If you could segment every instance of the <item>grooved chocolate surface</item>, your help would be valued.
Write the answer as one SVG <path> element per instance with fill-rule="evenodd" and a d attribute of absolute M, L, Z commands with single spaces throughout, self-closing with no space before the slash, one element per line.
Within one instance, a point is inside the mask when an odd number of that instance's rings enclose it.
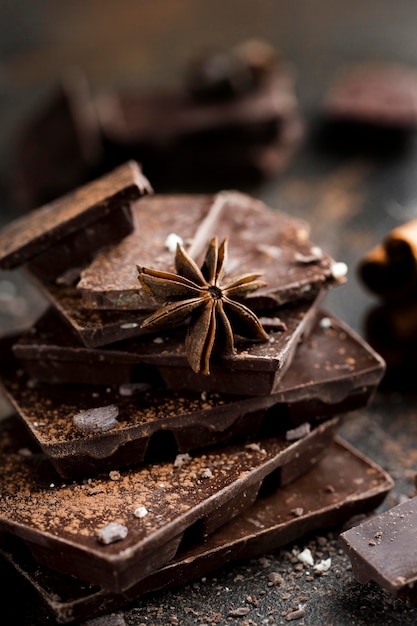
<path fill-rule="evenodd" d="M 161 454 L 164 444 L 158 437 L 164 435 L 167 454 L 183 453 L 200 447 L 242 438 L 255 437 L 261 432 L 278 433 L 286 428 L 360 408 L 368 403 L 383 375 L 385 365 L 369 346 L 341 322 L 321 311 L 317 316 L 311 336 L 300 344 L 290 367 L 281 380 L 279 391 L 274 395 L 251 397 L 222 395 L 218 393 L 177 393 L 162 389 L 148 377 L 140 382 L 106 386 L 47 384 L 37 383 L 15 372 L 3 373 L 3 383 L 16 410 L 25 421 L 30 431 L 61 474 L 68 477 L 112 466 L 153 459 L 152 455 Z M 103 350 L 83 364 L 76 362 L 77 353 L 73 348 L 65 354 L 65 349 L 57 347 L 48 369 L 45 363 L 48 357 L 48 346 L 38 350 L 35 342 L 29 367 L 35 373 L 43 368 L 44 379 L 53 383 L 54 371 L 74 370 L 79 374 L 101 366 L 105 372 L 119 371 L 123 366 L 109 355 L 106 362 Z M 119 415 L 113 428 L 105 432 L 84 432 L 74 425 L 73 417 L 84 410 L 109 406 L 118 406 Z M 25 352 L 25 343 L 15 344 L 17 356 Z M 30 343 L 26 350 L 31 351 Z"/>
<path fill-rule="evenodd" d="M 198 522 L 204 537 L 253 503 L 266 476 L 277 487 L 290 481 L 314 464 L 331 440 L 339 421 L 334 419 L 318 426 L 302 439 L 290 443 L 285 436 L 263 439 L 244 446 L 229 446 L 191 456 L 179 465 L 171 462 L 134 467 L 76 482 L 61 480 L 45 457 L 34 450 L 22 437 L 22 431 L 18 424 L 2 423 L 0 453 L 0 470 L 2 477 L 2 497 L 0 501 L 0 532 L 12 533 L 24 540 L 39 561 L 51 567 L 80 577 L 87 582 L 115 591 L 126 589 L 147 576 L 174 557 L 185 531 Z M 97 533 L 112 523 L 120 524 L 128 531 L 125 538 L 107 545 L 97 541 Z M 138 509 L 147 511 L 144 516 L 135 513 Z"/>
<path fill-rule="evenodd" d="M 4 547 L 2 553 L 35 588 L 44 602 L 61 623 L 79 619 L 87 619 L 115 609 L 141 594 L 157 589 L 181 585 L 205 575 L 223 565 L 225 561 L 248 559 L 264 552 L 269 552 L 297 539 L 309 532 L 339 525 L 353 515 L 366 512 L 379 505 L 392 486 L 392 478 L 378 466 L 337 437 L 326 450 L 323 456 L 307 473 L 284 486 L 261 497 L 245 511 L 213 533 L 202 542 L 182 551 L 168 564 L 147 578 L 128 589 L 122 594 L 107 592 L 96 587 L 86 585 L 77 579 L 41 566 L 20 543 L 11 541 Z"/>

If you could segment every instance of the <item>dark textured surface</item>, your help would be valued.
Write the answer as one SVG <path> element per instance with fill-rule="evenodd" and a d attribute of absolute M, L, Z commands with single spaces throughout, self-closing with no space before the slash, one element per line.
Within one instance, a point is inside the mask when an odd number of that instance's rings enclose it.
<path fill-rule="evenodd" d="M 328 307 L 361 333 L 365 314 L 373 300 L 359 283 L 355 270 L 358 259 L 391 229 L 406 220 L 417 216 L 415 175 L 417 148 L 414 135 L 395 151 L 355 151 L 348 142 L 340 144 L 337 152 L 323 151 L 316 140 L 321 98 L 335 71 L 347 61 L 375 59 L 399 61 L 416 65 L 415 29 L 417 6 L 407 0 L 354 0 L 348 4 L 341 0 L 259 1 L 226 0 L 137 3 L 133 0 L 90 2 L 68 0 L 58 3 L 37 0 L 31 3 L 3 3 L 1 8 L 0 143 L 1 176 L 0 183 L 1 198 L 0 219 L 5 223 L 17 210 L 8 186 L 12 176 L 13 136 L 17 127 L 39 103 L 57 77 L 62 66 L 69 62 L 83 66 L 91 77 L 93 90 L 116 86 L 151 86 L 175 84 L 191 51 L 212 43 L 227 47 L 249 36 L 263 36 L 279 48 L 297 69 L 297 90 L 308 125 L 307 137 L 286 175 L 255 187 L 242 180 L 238 187 L 277 207 L 311 222 L 313 240 L 336 259 L 347 262 L 350 268 L 349 283 L 329 294 Z M 286 612 L 304 606 L 294 623 L 332 626 L 387 625 L 410 626 L 416 624 L 417 612 L 370 583 L 364 586 L 354 581 L 347 558 L 336 544 L 337 532 L 316 534 L 297 543 L 297 550 L 310 545 L 314 557 L 333 558 L 328 574 L 311 579 L 292 553 L 293 546 L 238 565 L 227 565 L 219 572 L 182 589 L 153 595 L 132 603 L 123 615 L 128 626 L 182 624 L 287 624 Z M 352 417 L 342 430 L 347 439 L 393 474 L 395 487 L 382 508 L 396 504 L 405 496 L 415 495 L 416 449 L 417 434 L 415 392 L 380 392 L 371 408 Z M 0 326 L 3 331 L 25 326 L 44 308 L 44 301 L 21 273 L 3 272 L 0 276 Z M 12 615 L 15 623 L 37 626 L 55 623 L 39 606 L 31 589 L 22 590 L 17 578 L 4 566 L 8 576 L 2 592 L 4 615 Z M 280 585 L 271 583 L 277 571 L 285 581 Z M 189 187 L 169 191 L 196 191 L 194 180 Z M 219 191 L 215 181 L 211 186 L 197 191 Z"/>

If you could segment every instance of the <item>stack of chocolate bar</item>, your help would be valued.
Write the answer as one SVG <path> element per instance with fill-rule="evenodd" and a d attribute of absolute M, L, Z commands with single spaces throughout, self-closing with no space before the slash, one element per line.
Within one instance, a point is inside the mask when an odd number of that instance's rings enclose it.
<path fill-rule="evenodd" d="M 1 383 L 16 413 L 1 424 L 0 459 L 3 492 L 0 501 L 1 551 L 34 585 L 59 621 L 64 622 L 101 614 L 146 591 L 179 584 L 210 572 L 227 560 L 246 558 L 288 543 L 308 531 L 331 526 L 378 505 L 393 484 L 389 475 L 338 438 L 339 416 L 368 404 L 384 372 L 384 361 L 345 324 L 321 308 L 326 291 L 346 280 L 346 269 L 311 243 L 307 225 L 244 194 L 230 191 L 211 195 L 154 195 L 136 162 L 128 162 L 109 174 L 7 225 L 0 234 L 0 268 L 24 267 L 52 304 L 31 330 L 2 340 Z"/>
<path fill-rule="evenodd" d="M 229 50 L 212 50 L 190 60 L 180 85 L 163 89 L 114 89 L 94 96 L 82 68 L 68 67 L 46 102 L 29 118 L 17 137 L 13 171 L 13 194 L 17 205 L 25 210 L 47 202 L 130 159 L 139 160 L 157 188 L 177 188 L 180 180 L 183 188 L 189 189 L 190 181 L 195 185 L 229 186 L 239 180 L 257 180 L 276 175 L 285 169 L 299 146 L 304 135 L 304 125 L 295 90 L 295 71 L 270 44 L 261 40 L 247 40 Z"/>

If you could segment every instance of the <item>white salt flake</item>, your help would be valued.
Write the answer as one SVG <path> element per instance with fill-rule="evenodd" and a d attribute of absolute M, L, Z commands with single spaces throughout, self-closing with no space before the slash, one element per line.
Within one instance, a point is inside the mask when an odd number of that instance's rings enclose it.
<path fill-rule="evenodd" d="M 336 280 L 346 277 L 346 276 L 348 272 L 348 267 L 346 263 L 342 262 L 335 262 L 332 266 L 331 271 L 332 269 L 332 275 Z"/>
<path fill-rule="evenodd" d="M 318 563 L 314 565 L 313 569 L 317 571 L 324 572 L 325 572 L 329 570 L 331 566 L 331 558 L 327 558 L 329 559 L 324 559 L 322 560 Z"/>
<path fill-rule="evenodd" d="M 100 529 L 97 533 L 97 538 L 99 542 L 108 545 L 115 542 L 125 539 L 128 533 L 127 527 L 119 523 L 111 522 L 106 526 Z"/>
<path fill-rule="evenodd" d="M 73 416 L 73 422 L 75 426 L 83 430 L 98 432 L 105 432 L 112 429 L 117 426 L 118 423 L 116 418 L 119 414 L 119 408 L 113 404 L 107 406 L 99 407 L 85 410 L 80 412 Z"/>
<path fill-rule="evenodd" d="M 140 518 L 140 519 L 145 517 L 148 513 L 148 511 L 146 507 L 144 506 L 140 506 L 136 508 L 134 512 L 135 517 Z"/>
<path fill-rule="evenodd" d="M 153 343 L 156 344 L 162 344 L 164 343 L 164 339 L 161 337 L 157 337 L 153 339 Z"/>
<path fill-rule="evenodd" d="M 165 241 L 165 246 L 170 252 L 175 253 L 177 248 L 177 244 L 183 245 L 183 239 L 178 235 L 174 233 L 170 233 L 167 237 Z"/>
<path fill-rule="evenodd" d="M 120 326 L 121 329 L 134 329 L 138 327 L 139 325 L 138 323 L 132 322 L 130 323 L 125 323 Z"/>
<path fill-rule="evenodd" d="M 308 547 L 301 552 L 297 555 L 297 559 L 301 562 L 305 564 L 310 566 L 314 566 L 314 562 L 311 551 Z"/>
<path fill-rule="evenodd" d="M 192 457 L 187 453 L 183 453 L 185 454 L 178 454 L 175 459 L 174 462 L 174 467 L 178 468 L 182 466 L 183 464 L 192 460 Z"/>
<path fill-rule="evenodd" d="M 206 479 L 208 479 L 212 477 L 212 470 L 211 472 L 210 468 L 205 468 L 202 473 L 201 476 L 201 478 Z"/>
<path fill-rule="evenodd" d="M 320 320 L 319 324 L 322 329 L 328 329 L 332 327 L 332 323 L 330 318 L 328 317 L 324 317 Z"/>

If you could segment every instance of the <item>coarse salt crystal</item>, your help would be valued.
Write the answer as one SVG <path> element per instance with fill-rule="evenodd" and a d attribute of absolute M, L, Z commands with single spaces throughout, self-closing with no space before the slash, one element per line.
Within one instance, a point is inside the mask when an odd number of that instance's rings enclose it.
<path fill-rule="evenodd" d="M 183 245 L 183 241 L 182 238 L 178 235 L 174 233 L 170 233 L 167 237 L 165 241 L 165 246 L 169 251 L 173 253 L 175 252 L 177 248 L 177 244 Z"/>
<path fill-rule="evenodd" d="M 309 548 L 307 548 L 297 555 L 297 559 L 301 562 L 308 565 L 313 566 L 314 566 L 314 562 L 311 551 Z"/>

